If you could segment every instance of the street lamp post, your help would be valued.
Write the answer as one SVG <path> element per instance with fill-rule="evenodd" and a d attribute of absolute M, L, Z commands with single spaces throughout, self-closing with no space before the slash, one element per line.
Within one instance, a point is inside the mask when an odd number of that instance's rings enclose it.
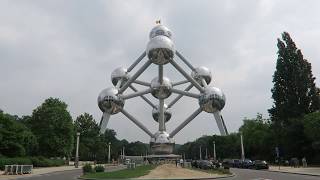
<path fill-rule="evenodd" d="M 110 165 L 110 150 L 111 142 L 109 142 L 108 145 L 108 162 Z"/>
<path fill-rule="evenodd" d="M 199 156 L 200 160 L 202 160 L 202 153 L 201 150 L 202 152 L 201 147 L 200 145 Z"/>
<path fill-rule="evenodd" d="M 241 148 L 241 158 L 243 162 L 245 158 L 244 150 L 243 139 L 243 137 L 242 132 L 240 132 Z"/>
<path fill-rule="evenodd" d="M 77 139 L 76 150 L 75 163 L 74 163 L 76 168 L 78 168 L 79 162 L 79 140 L 80 134 L 78 131 L 77 133 L 76 136 L 77 134 Z"/>
<path fill-rule="evenodd" d="M 214 150 L 213 154 L 214 158 L 214 161 L 216 161 L 216 152 L 215 141 L 213 141 L 213 146 Z"/>

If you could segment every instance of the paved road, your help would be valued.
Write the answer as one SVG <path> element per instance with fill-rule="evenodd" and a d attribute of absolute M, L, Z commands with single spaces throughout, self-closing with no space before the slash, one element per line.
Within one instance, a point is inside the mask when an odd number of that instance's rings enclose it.
<path fill-rule="evenodd" d="M 78 179 L 79 176 L 82 175 L 82 170 L 80 169 L 76 169 L 78 170 L 72 170 L 56 172 L 45 174 L 32 176 L 26 177 L 20 176 L 22 177 L 17 178 L 17 180 L 74 180 Z M 104 170 L 107 172 L 109 172 L 119 170 L 126 168 L 125 166 L 118 166 L 120 167 L 115 167 L 108 169 Z"/>
<path fill-rule="evenodd" d="M 231 173 L 232 172 L 236 174 L 234 177 L 228 178 L 224 178 L 221 180 L 319 180 L 320 178 L 319 176 L 312 176 L 300 175 L 283 173 L 273 172 L 263 170 L 259 170 L 237 169 L 231 169 Z M 21 180 L 75 180 L 81 174 L 81 170 L 69 170 L 71 171 L 56 172 L 47 174 L 28 177 L 18 178 Z"/>
<path fill-rule="evenodd" d="M 78 176 L 80 176 L 82 172 L 82 170 L 80 169 L 76 170 L 72 170 L 56 172 L 46 174 L 38 175 L 27 177 L 22 177 L 16 179 L 18 180 L 76 180 Z"/>
<path fill-rule="evenodd" d="M 235 176 L 231 178 L 226 178 L 223 180 L 319 180 L 320 178 L 319 176 L 310 176 L 304 175 L 290 174 L 286 173 L 272 172 L 264 170 L 259 170 L 239 169 L 231 169 L 231 172 L 235 173 Z"/>

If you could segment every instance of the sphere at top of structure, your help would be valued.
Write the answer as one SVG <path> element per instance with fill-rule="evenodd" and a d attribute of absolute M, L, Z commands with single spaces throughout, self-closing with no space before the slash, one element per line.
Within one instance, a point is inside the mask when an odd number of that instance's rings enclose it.
<path fill-rule="evenodd" d="M 148 42 L 146 52 L 148 57 L 151 61 L 153 63 L 159 65 L 167 64 L 168 63 L 173 59 L 175 52 L 174 45 L 171 39 L 166 36 L 160 35 L 158 36 L 153 37 L 155 38 L 150 39 L 149 44 Z"/>
<path fill-rule="evenodd" d="M 169 110 L 166 104 L 164 104 L 164 116 L 165 122 L 168 122 L 171 118 L 172 114 L 170 110 L 170 108 Z M 152 113 L 153 119 L 157 122 L 159 122 L 159 116 L 160 118 L 159 110 L 160 112 L 159 107 L 159 105 L 157 105 L 156 108 L 153 108 Z"/>
<path fill-rule="evenodd" d="M 210 113 L 213 113 L 222 110 L 225 105 L 226 98 L 224 93 L 218 88 L 211 86 L 207 86 L 204 88 L 204 92 L 202 93 L 201 94 L 199 98 L 199 104 L 203 111 Z"/>
<path fill-rule="evenodd" d="M 151 94 L 155 97 L 159 99 L 164 99 L 169 97 L 172 93 L 171 88 L 172 90 L 172 84 L 169 78 L 165 77 L 163 77 L 163 81 L 162 84 L 160 84 L 158 76 L 151 81 Z"/>
<path fill-rule="evenodd" d="M 149 35 L 150 40 L 151 39 L 157 36 L 161 36 L 159 35 L 165 36 L 171 39 L 172 35 L 172 33 L 169 28 L 165 27 L 167 26 L 160 25 L 158 25 L 154 27 L 151 31 Z"/>
<path fill-rule="evenodd" d="M 128 74 L 127 69 L 122 67 L 118 67 L 120 68 L 116 68 L 112 73 L 111 76 L 111 80 L 114 86 L 116 86 L 118 84 L 119 80 L 123 80 L 122 81 L 120 85 L 119 88 L 123 86 L 128 80 L 130 78 Z"/>
<path fill-rule="evenodd" d="M 207 84 L 207 85 L 210 84 L 212 78 L 212 74 L 209 68 L 202 66 L 200 67 L 198 67 L 193 70 L 191 74 L 192 78 L 194 78 L 201 86 L 205 86 L 204 85 L 202 81 L 203 78 Z"/>
<path fill-rule="evenodd" d="M 118 89 L 115 88 L 115 87 L 112 87 L 102 90 L 98 97 L 98 105 L 101 111 L 104 112 L 111 114 L 115 114 L 119 112 L 120 112 L 121 108 L 123 108 L 124 104 L 124 100 L 118 96 Z"/>

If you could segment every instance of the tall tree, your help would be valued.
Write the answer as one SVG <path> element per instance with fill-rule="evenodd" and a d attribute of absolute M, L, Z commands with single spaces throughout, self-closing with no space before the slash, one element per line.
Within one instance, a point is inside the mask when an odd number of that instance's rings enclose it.
<path fill-rule="evenodd" d="M 27 120 L 31 130 L 36 136 L 38 140 L 39 146 L 39 155 L 50 157 L 69 157 L 74 146 L 73 142 L 74 140 L 74 129 L 71 116 L 67 109 L 67 104 L 63 102 L 56 98 L 47 98 L 40 106 L 33 110 L 32 117 L 28 120 Z"/>
<path fill-rule="evenodd" d="M 319 99 L 317 95 L 317 90 L 314 81 L 315 79 L 312 74 L 311 68 L 311 64 L 305 59 L 304 59 L 300 49 L 298 49 L 288 33 L 284 32 L 282 35 L 282 40 L 278 39 L 278 56 L 276 68 L 273 78 L 274 87 L 272 89 L 272 97 L 274 101 L 274 105 L 269 111 L 272 120 L 276 126 L 282 126 L 291 118 L 295 118 L 300 117 L 308 113 L 313 112 L 319 109 L 320 105 Z"/>

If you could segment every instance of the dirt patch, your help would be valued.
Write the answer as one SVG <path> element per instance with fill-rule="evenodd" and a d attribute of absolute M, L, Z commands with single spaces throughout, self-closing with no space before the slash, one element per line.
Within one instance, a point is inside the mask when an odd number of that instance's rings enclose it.
<path fill-rule="evenodd" d="M 211 174 L 195 170 L 193 170 L 185 168 L 177 167 L 173 164 L 164 164 L 159 166 L 153 170 L 147 175 L 137 178 L 140 179 L 178 179 L 205 178 L 220 177 L 224 175 L 212 174 Z"/>

